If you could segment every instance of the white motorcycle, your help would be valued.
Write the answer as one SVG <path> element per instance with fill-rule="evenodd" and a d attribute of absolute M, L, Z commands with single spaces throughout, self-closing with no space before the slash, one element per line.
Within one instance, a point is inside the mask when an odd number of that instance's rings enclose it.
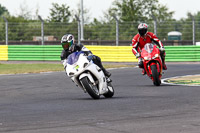
<path fill-rule="evenodd" d="M 67 59 L 67 64 L 66 69 L 65 69 L 67 74 L 72 80 L 76 85 L 83 89 L 84 92 L 89 94 L 93 99 L 99 99 L 101 95 L 102 95 L 107 98 L 111 98 L 114 94 L 114 89 L 111 83 L 111 80 L 105 76 L 103 72 L 100 67 L 93 63 L 91 56 L 89 56 L 85 55 L 83 51 L 79 51 L 81 52 L 75 52 L 69 55 Z"/>

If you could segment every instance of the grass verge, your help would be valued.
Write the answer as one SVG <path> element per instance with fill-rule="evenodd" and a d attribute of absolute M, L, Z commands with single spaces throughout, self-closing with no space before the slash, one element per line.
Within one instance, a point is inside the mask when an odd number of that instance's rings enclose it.
<path fill-rule="evenodd" d="M 27 64 L 23 63 L 21 64 L 0 64 L 0 74 L 12 74 L 29 73 L 38 73 L 42 72 L 57 71 L 64 71 L 63 66 L 62 64 L 52 64 L 46 63 L 42 64 L 44 63 L 32 64 Z M 105 64 L 104 67 L 107 68 L 111 68 L 128 67 L 132 67 L 135 65 L 131 65 L 115 64 Z"/>

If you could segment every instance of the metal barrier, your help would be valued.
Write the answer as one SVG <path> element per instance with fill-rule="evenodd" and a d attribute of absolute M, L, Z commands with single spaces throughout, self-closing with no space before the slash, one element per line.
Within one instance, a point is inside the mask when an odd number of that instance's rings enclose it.
<path fill-rule="evenodd" d="M 87 46 L 87 48 L 91 50 L 93 53 L 94 54 L 100 57 L 101 57 L 102 62 L 103 61 L 110 62 L 137 62 L 137 60 L 133 54 L 132 51 L 132 46 Z"/>
<path fill-rule="evenodd" d="M 6 46 L 4 45 L 0 45 L 0 60 L 19 61 L 25 60 L 30 61 L 56 61 L 60 60 L 60 54 L 63 48 L 59 45 L 10 45 Z M 100 57 L 101 57 L 102 61 L 105 62 L 137 62 L 137 60 L 133 54 L 132 51 L 132 47 L 130 46 L 96 46 L 86 45 L 86 47 L 92 51 L 92 53 Z M 166 46 L 166 61 L 174 62 L 191 61 L 200 61 L 200 46 Z"/>
<path fill-rule="evenodd" d="M 34 61 L 32 60 L 41 61 L 49 61 L 60 60 L 60 55 L 62 48 L 60 45 L 28 45 L 9 45 L 8 48 L 8 60 L 27 60 Z"/>
<path fill-rule="evenodd" d="M 185 61 L 200 61 L 200 46 L 167 46 L 166 48 L 165 46 L 166 52 L 166 61 L 173 61 L 171 62 L 180 61 L 178 62 Z"/>
<path fill-rule="evenodd" d="M 8 46 L 4 45 L 0 45 L 0 60 L 6 61 L 7 59 L 8 61 Z"/>

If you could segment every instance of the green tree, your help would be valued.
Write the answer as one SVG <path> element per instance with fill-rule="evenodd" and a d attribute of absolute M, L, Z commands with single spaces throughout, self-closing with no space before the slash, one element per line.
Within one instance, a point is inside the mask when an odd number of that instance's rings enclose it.
<path fill-rule="evenodd" d="M 182 31 L 183 37 L 182 35 L 183 40 L 192 40 L 193 38 L 193 21 L 192 16 L 194 17 L 195 23 L 195 37 L 196 41 L 199 41 L 200 39 L 200 11 L 195 14 L 193 14 L 189 12 L 187 14 L 187 18 L 183 19 L 180 20 L 182 25 Z"/>
<path fill-rule="evenodd" d="M 153 30 L 153 17 L 155 17 L 157 21 L 158 26 L 160 25 L 164 25 L 164 22 L 167 21 L 171 21 L 172 19 L 173 12 L 168 11 L 168 9 L 167 7 L 160 4 L 159 4 L 158 0 L 116 0 L 113 2 L 113 6 L 109 9 L 107 13 L 105 13 L 105 18 L 107 18 L 106 22 L 107 21 L 109 22 L 114 20 L 113 16 L 116 15 L 119 20 L 120 25 L 119 29 L 120 35 L 120 40 L 124 40 L 131 39 L 131 36 L 133 36 L 133 34 L 137 33 L 137 28 L 138 24 L 142 22 L 146 22 L 149 26 L 149 30 Z M 165 34 L 166 36 L 167 31 L 162 31 L 159 33 Z"/>
<path fill-rule="evenodd" d="M 196 30 L 196 40 L 199 41 L 200 41 L 200 12 L 199 10 L 195 16 L 195 20 Z"/>
<path fill-rule="evenodd" d="M 35 20 L 28 20 L 21 16 L 17 17 L 11 16 L 7 18 L 8 22 L 9 22 L 8 29 L 8 36 L 9 36 L 8 40 L 32 40 L 36 33 L 34 30 L 35 30 L 35 27 L 33 23 L 38 22 Z M 38 23 L 39 27 L 40 26 L 39 24 L 41 23 Z"/>
<path fill-rule="evenodd" d="M 167 7 L 160 4 L 159 4 L 158 0 L 120 0 L 115 0 L 113 3 L 113 7 L 110 8 L 108 12 L 109 16 L 115 15 L 118 16 L 119 20 L 123 22 L 128 21 L 134 22 L 138 22 L 152 20 L 152 17 L 155 16 L 156 18 L 160 18 L 157 20 L 167 20 L 172 18 L 173 12 L 169 12 Z"/>
<path fill-rule="evenodd" d="M 62 4 L 60 7 L 60 5 L 56 3 L 52 3 L 52 7 L 53 6 L 50 10 L 50 16 L 48 17 L 49 21 L 54 22 L 69 22 L 71 15 L 70 11 L 69 10 L 69 6 L 65 5 L 67 4 Z"/>
<path fill-rule="evenodd" d="M 7 7 L 5 7 L 0 4 L 0 16 L 1 16 L 6 13 L 7 14 L 9 15 L 9 13 L 7 9 L 5 8 Z"/>
<path fill-rule="evenodd" d="M 84 19 L 83 17 L 84 23 L 89 23 L 90 18 L 89 9 L 88 9 L 84 7 L 83 10 L 83 15 Z M 72 10 L 72 14 L 70 15 L 74 16 L 78 16 L 80 20 L 81 16 L 81 13 L 80 2 L 77 6 L 76 10 Z"/>
<path fill-rule="evenodd" d="M 3 16 L 7 17 L 8 15 L 9 17 L 9 13 L 7 9 L 5 8 L 7 7 L 5 7 L 0 4 L 0 32 L 1 32 L 0 36 L 0 40 L 5 40 L 5 23 L 2 17 Z"/>
<path fill-rule="evenodd" d="M 115 23 L 114 21 L 108 22 L 104 22 L 96 20 L 98 19 L 93 19 L 95 20 L 89 24 L 85 25 L 85 39 L 92 40 L 100 40 L 98 41 L 105 40 L 113 40 L 117 37 L 114 36 L 116 35 L 115 30 Z"/>
<path fill-rule="evenodd" d="M 25 2 L 21 4 L 20 5 L 19 10 L 19 14 L 17 15 L 19 18 L 23 18 L 27 20 L 28 20 L 32 19 L 31 10 L 30 11 L 26 2 Z"/>

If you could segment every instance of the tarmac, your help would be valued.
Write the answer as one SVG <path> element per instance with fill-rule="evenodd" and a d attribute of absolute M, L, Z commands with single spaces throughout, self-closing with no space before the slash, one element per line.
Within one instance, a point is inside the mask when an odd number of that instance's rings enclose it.
<path fill-rule="evenodd" d="M 183 85 L 198 85 L 199 87 L 200 83 L 200 75 L 188 75 L 184 76 L 178 77 L 172 77 L 164 80 L 162 81 L 168 84 Z M 29 64 L 48 63 L 51 64 L 61 64 L 61 61 L 0 61 L 0 64 Z M 103 64 L 107 64 L 112 65 L 110 64 L 117 65 L 136 65 L 137 67 L 137 62 L 102 62 Z M 176 64 L 174 65 L 181 64 L 179 65 L 184 64 L 200 64 L 200 62 L 166 62 L 166 64 Z"/>

